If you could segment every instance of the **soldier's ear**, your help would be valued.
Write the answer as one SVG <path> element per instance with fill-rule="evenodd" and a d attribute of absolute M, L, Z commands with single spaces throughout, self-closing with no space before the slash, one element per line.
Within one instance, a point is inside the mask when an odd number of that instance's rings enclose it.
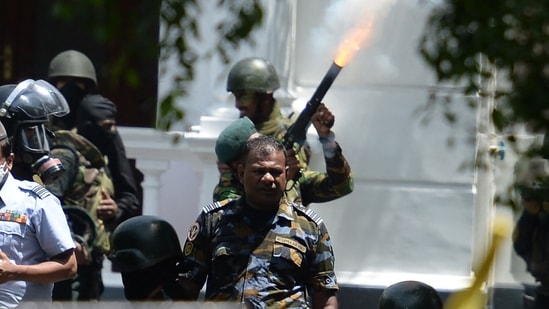
<path fill-rule="evenodd" d="M 10 172 L 13 166 L 14 158 L 14 156 L 15 158 L 14 153 L 10 153 L 10 154 L 6 159 L 8 170 L 10 170 Z"/>
<path fill-rule="evenodd" d="M 239 180 L 240 183 L 243 184 L 244 174 L 245 167 L 243 163 L 239 163 L 237 167 L 237 173 Z"/>

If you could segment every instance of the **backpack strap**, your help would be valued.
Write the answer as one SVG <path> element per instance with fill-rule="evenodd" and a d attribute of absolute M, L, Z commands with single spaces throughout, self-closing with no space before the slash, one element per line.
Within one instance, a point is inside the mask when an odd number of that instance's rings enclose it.
<path fill-rule="evenodd" d="M 91 142 L 87 139 L 81 135 L 75 132 L 67 130 L 58 130 L 54 132 L 55 136 L 55 142 L 53 146 L 54 148 L 58 145 L 64 145 L 76 150 L 87 160 L 92 167 L 100 168 L 106 166 L 106 161 L 103 155 L 99 149 Z"/>

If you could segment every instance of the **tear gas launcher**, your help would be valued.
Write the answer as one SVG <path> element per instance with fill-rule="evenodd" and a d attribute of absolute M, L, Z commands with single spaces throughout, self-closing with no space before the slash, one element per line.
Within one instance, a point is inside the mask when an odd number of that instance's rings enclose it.
<path fill-rule="evenodd" d="M 287 150 L 293 149 L 297 152 L 304 144 L 306 140 L 306 134 L 311 122 L 312 117 L 317 110 L 322 100 L 343 67 L 332 61 L 332 64 L 313 94 L 311 98 L 307 103 L 304 109 L 302 110 L 297 119 L 288 129 L 283 139 L 283 144 Z"/>

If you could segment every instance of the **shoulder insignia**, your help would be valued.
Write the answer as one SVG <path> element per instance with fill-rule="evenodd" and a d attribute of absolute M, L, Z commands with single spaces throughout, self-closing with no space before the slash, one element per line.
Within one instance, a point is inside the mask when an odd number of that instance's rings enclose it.
<path fill-rule="evenodd" d="M 215 202 L 205 206 L 202 209 L 204 213 L 208 213 L 212 211 L 216 210 L 225 206 L 234 200 L 232 199 L 226 199 L 224 200 Z"/>
<path fill-rule="evenodd" d="M 323 221 L 323 219 L 315 212 L 311 209 L 303 206 L 296 203 L 292 203 L 290 204 L 294 207 L 293 208 L 302 213 L 313 221 L 318 225 L 320 225 Z"/>
<path fill-rule="evenodd" d="M 20 187 L 23 189 L 28 190 L 32 192 L 38 197 L 41 199 L 43 199 L 51 195 L 50 191 L 49 191 L 44 187 L 39 184 L 31 182 L 24 182 Z"/>
<path fill-rule="evenodd" d="M 52 194 L 47 190 L 47 189 L 42 186 L 37 184 L 32 188 L 32 192 L 33 192 L 38 195 L 41 199 L 43 199 Z"/>

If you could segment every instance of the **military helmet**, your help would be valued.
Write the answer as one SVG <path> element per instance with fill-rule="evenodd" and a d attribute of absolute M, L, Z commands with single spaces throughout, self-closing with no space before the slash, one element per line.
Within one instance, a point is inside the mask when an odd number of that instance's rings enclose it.
<path fill-rule="evenodd" d="M 170 258 L 182 256 L 182 252 L 178 236 L 172 225 L 163 219 L 155 216 L 145 215 L 133 217 L 124 221 L 116 227 L 111 236 L 111 253 L 109 257 L 115 266 L 122 272 L 130 272 L 143 270 Z"/>
<path fill-rule="evenodd" d="M 75 50 L 67 50 L 58 54 L 51 60 L 49 65 L 48 76 L 51 80 L 60 77 L 71 77 L 82 78 L 91 81 L 95 87 L 97 84 L 96 72 L 94 66 L 90 59 L 84 54 Z"/>
<path fill-rule="evenodd" d="M 36 80 L 28 79 L 16 84 L 8 84 L 0 86 L 0 118 L 7 130 L 10 137 L 15 135 L 18 128 L 26 124 L 41 124 L 48 122 L 48 116 L 62 117 L 69 113 L 69 106 L 62 94 L 51 84 L 43 80 Z"/>
<path fill-rule="evenodd" d="M 255 57 L 242 59 L 233 66 L 229 73 L 227 81 L 227 91 L 234 93 L 238 91 L 251 91 L 263 93 L 272 93 L 281 86 L 280 85 L 279 79 L 276 71 L 273 65 L 265 59 Z"/>
<path fill-rule="evenodd" d="M 417 281 L 402 281 L 389 286 L 384 289 L 380 297 L 379 305 L 379 309 L 442 309 L 443 303 L 437 291 L 432 287 L 424 283 Z"/>

